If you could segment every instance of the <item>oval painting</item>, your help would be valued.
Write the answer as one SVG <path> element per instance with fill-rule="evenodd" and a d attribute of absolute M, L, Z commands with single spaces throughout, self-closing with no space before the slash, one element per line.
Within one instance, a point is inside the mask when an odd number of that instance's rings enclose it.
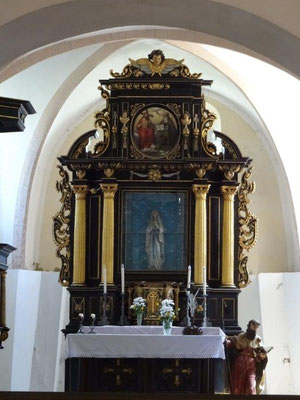
<path fill-rule="evenodd" d="M 163 158 L 172 153 L 177 146 L 180 139 L 178 124 L 174 115 L 170 111 L 165 108 L 156 106 L 152 106 L 141 109 L 133 121 L 132 138 L 132 142 L 135 148 L 147 158 Z"/>

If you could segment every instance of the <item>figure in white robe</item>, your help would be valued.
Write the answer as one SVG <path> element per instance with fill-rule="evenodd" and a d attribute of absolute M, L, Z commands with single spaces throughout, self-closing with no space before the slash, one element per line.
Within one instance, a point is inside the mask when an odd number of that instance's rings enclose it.
<path fill-rule="evenodd" d="M 148 265 L 148 269 L 155 270 L 161 270 L 165 260 L 164 249 L 164 229 L 162 221 L 158 211 L 156 210 L 152 210 L 150 220 L 146 229 L 146 239 L 145 250 L 147 255 Z"/>

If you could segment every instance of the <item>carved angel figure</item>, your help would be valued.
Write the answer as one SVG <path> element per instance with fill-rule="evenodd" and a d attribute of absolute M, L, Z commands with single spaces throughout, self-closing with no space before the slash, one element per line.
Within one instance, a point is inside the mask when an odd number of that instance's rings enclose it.
<path fill-rule="evenodd" d="M 129 59 L 131 65 L 147 74 L 151 74 L 151 76 L 157 74 L 160 76 L 164 75 L 170 72 L 176 68 L 182 65 L 184 59 L 180 60 L 171 59 L 171 58 L 166 59 L 162 51 L 160 50 L 153 50 L 148 56 L 148 58 L 141 58 L 137 60 Z"/>

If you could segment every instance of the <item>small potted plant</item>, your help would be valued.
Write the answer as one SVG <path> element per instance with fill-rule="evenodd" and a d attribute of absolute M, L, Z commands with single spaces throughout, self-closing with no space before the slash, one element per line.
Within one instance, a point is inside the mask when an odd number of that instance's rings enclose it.
<path fill-rule="evenodd" d="M 134 298 L 133 303 L 130 307 L 130 309 L 134 310 L 135 314 L 136 312 L 137 320 L 137 325 L 141 326 L 142 325 L 142 321 L 143 315 L 146 305 L 146 300 L 141 297 L 136 297 L 138 298 Z"/>

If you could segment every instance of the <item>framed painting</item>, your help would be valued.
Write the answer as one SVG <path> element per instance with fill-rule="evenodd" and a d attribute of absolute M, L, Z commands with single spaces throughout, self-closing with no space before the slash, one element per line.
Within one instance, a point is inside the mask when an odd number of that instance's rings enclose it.
<path fill-rule="evenodd" d="M 176 115 L 168 108 L 152 105 L 143 108 L 137 113 L 132 122 L 131 135 L 132 143 L 136 150 L 147 158 L 155 159 L 164 158 L 173 152 L 177 147 L 180 140 L 179 124 Z"/>
<path fill-rule="evenodd" d="M 186 270 L 187 262 L 187 191 L 144 192 L 140 191 L 124 191 L 123 196 L 122 224 L 123 248 L 122 257 L 126 270 L 131 271 L 181 271 Z"/>

